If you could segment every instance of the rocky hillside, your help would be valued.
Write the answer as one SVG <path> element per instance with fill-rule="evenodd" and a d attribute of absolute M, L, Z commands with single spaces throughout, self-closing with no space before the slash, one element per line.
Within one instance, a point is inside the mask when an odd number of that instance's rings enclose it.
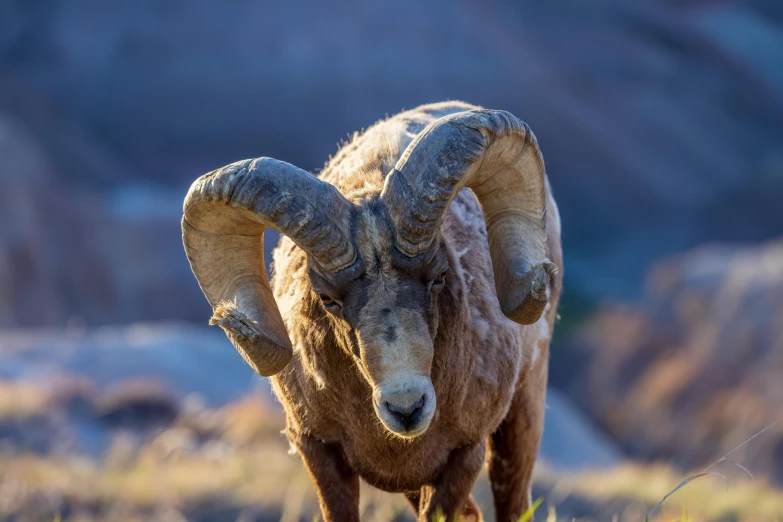
<path fill-rule="evenodd" d="M 711 463 L 769 424 L 783 416 L 783 243 L 779 240 L 759 246 L 745 247 L 722 245 L 706 246 L 659 263 L 648 277 L 647 292 L 642 304 L 635 308 L 606 308 L 592 317 L 587 328 L 575 334 L 570 346 L 560 351 L 560 358 L 569 358 L 553 376 L 555 384 L 565 389 L 598 423 L 635 455 L 668 461 L 690 468 Z M 731 456 L 756 475 L 767 475 L 783 483 L 783 421 Z"/>
<path fill-rule="evenodd" d="M 67 176 L 69 165 L 76 165 L 87 173 L 93 160 L 94 173 L 111 172 L 115 165 L 109 160 L 102 163 L 101 148 L 95 142 L 74 142 L 71 134 L 49 136 L 33 134 L 34 123 L 11 116 L 0 103 L 0 240 L 0 327 L 25 327 L 42 325 L 89 324 L 132 321 L 157 318 L 208 318 L 208 308 L 191 274 L 181 246 L 179 225 L 181 196 L 168 197 L 166 191 L 145 189 L 132 183 L 116 183 L 110 190 L 102 191 L 79 187 Z M 58 150 L 49 141 L 68 146 Z"/>
<path fill-rule="evenodd" d="M 198 288 L 177 279 L 188 275 L 178 243 L 177 221 L 182 196 L 193 179 L 208 170 L 241 158 L 270 155 L 317 171 L 342 138 L 384 116 L 425 102 L 457 98 L 513 112 L 530 123 L 540 141 L 563 216 L 568 300 L 638 296 L 642 276 L 654 260 L 709 240 L 762 241 L 783 234 L 783 214 L 775 196 L 783 190 L 783 82 L 778 61 L 783 52 L 783 14 L 778 1 L 557 0 L 553 2 L 398 2 L 359 4 L 345 1 L 268 4 L 243 0 L 221 3 L 135 1 L 0 2 L 0 109 L 23 125 L 57 184 L 57 199 L 93 215 L 50 234 L 57 239 L 37 264 L 29 299 L 62 302 L 63 312 L 18 313 L 0 324 L 60 324 L 74 314 L 93 324 L 173 316 L 204 321 Z M 130 223 L 128 243 L 114 241 L 116 219 Z M 13 219 L 10 233 L 35 243 L 33 232 Z M 90 259 L 104 257 L 109 266 L 79 260 L 85 251 Z M 8 157 L 0 157 L 2 177 L 9 176 Z M 10 199 L 34 189 L 14 186 Z M 37 215 L 50 212 L 48 204 L 28 210 Z M 16 183 L 37 183 L 32 175 Z"/>

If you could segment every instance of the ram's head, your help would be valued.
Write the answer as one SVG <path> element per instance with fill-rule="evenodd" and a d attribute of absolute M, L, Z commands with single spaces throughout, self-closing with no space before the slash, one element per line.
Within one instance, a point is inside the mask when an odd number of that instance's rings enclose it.
<path fill-rule="evenodd" d="M 438 322 L 438 294 L 447 283 L 449 267 L 440 227 L 450 202 L 464 186 L 473 190 L 483 208 L 499 306 L 507 317 L 523 325 L 538 321 L 546 304 L 546 286 L 556 267 L 546 258 L 546 186 L 543 163 L 535 138 L 527 126 L 506 111 L 473 110 L 445 116 L 428 125 L 408 147 L 388 177 L 380 197 L 355 206 L 329 184 L 289 164 L 267 158 L 242 161 L 204 175 L 193 184 L 184 204 L 183 242 L 194 273 L 215 313 L 210 323 L 220 325 L 242 356 L 260 375 L 271 376 L 281 371 L 292 357 L 292 346 L 268 282 L 263 252 L 263 231 L 269 226 L 288 236 L 307 254 L 310 283 L 327 311 L 331 313 L 334 327 L 348 337 L 346 344 L 371 388 L 376 414 L 390 431 L 404 437 L 413 437 L 427 429 L 435 410 L 436 399 L 430 377 L 434 339 Z"/>

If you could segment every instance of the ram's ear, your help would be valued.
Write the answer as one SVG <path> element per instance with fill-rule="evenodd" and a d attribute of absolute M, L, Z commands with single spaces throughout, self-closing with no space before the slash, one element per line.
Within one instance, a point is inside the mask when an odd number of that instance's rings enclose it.
<path fill-rule="evenodd" d="M 281 316 L 269 285 L 263 253 L 263 232 L 269 226 L 288 236 L 325 271 L 336 272 L 350 269 L 356 261 L 356 252 L 350 240 L 351 205 L 335 188 L 304 171 L 286 163 L 267 158 L 238 162 L 204 175 L 194 182 L 185 200 L 182 224 L 183 242 L 192 269 L 214 313 L 210 323 L 220 326 L 243 357 L 260 374 L 266 376 L 277 374 L 286 366 L 292 355 L 292 348 Z"/>
<path fill-rule="evenodd" d="M 478 198 L 484 212 L 497 293 L 501 309 L 507 317 L 520 324 L 532 324 L 539 319 L 547 304 L 546 285 L 558 268 L 547 258 L 546 211 L 547 193 L 543 160 L 535 138 L 529 127 L 506 111 L 471 110 L 442 117 L 425 128 L 408 147 L 386 181 L 381 197 L 395 227 L 397 248 L 403 255 L 413 258 L 427 255 L 451 201 L 463 187 L 470 187 Z"/>

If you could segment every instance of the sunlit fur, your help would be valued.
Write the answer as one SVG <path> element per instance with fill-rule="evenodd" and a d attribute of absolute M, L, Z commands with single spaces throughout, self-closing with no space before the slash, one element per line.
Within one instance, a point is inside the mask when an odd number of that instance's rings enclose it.
<path fill-rule="evenodd" d="M 450 487 L 465 499 L 480 467 L 485 448 L 489 448 L 490 476 L 500 515 L 512 515 L 529 504 L 530 477 L 543 424 L 549 343 L 554 324 L 562 274 L 559 215 L 551 194 L 547 206 L 548 256 L 560 269 L 548 288 L 550 304 L 537 324 L 520 326 L 503 316 L 496 296 L 483 216 L 475 197 L 467 188 L 457 195 L 449 209 L 437 240 L 442 247 L 429 266 L 408 271 L 392 264 L 393 240 L 376 204 L 385 178 L 411 140 L 432 120 L 446 114 L 477 108 L 463 103 L 449 102 L 417 108 L 379 123 L 355 137 L 330 160 L 320 176 L 360 208 L 353 239 L 365 267 L 362 291 L 370 294 L 364 307 L 351 307 L 352 285 L 342 288 L 309 269 L 307 255 L 284 236 L 275 252 L 272 288 L 294 346 L 294 358 L 283 372 L 272 378 L 274 391 L 286 410 L 288 439 L 301 453 L 315 481 L 327 519 L 351 518 L 352 510 L 341 512 L 336 497 L 351 494 L 356 474 L 382 490 L 405 492 L 415 506 L 423 487 L 436 487 L 449 477 Z M 396 435 L 376 415 L 377 389 L 419 376 L 431 382 L 436 405 L 425 431 L 410 438 Z M 431 292 L 425 285 L 446 269 L 446 283 L 429 304 L 422 301 L 424 294 L 406 303 L 406 292 Z M 345 303 L 343 314 L 326 311 L 318 294 L 327 291 L 334 293 Z"/>

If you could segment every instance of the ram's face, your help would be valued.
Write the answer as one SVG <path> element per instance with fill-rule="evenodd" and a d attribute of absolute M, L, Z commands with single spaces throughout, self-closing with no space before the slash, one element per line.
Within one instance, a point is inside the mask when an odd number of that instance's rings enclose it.
<path fill-rule="evenodd" d="M 412 265 L 394 251 L 391 229 L 378 211 L 367 208 L 359 217 L 354 237 L 364 269 L 360 276 L 347 283 L 338 284 L 311 268 L 310 277 L 315 292 L 320 296 L 323 307 L 350 331 L 352 353 L 362 374 L 372 388 L 372 399 L 377 416 L 388 430 L 399 436 L 410 438 L 422 434 L 428 427 L 435 411 L 436 399 L 430 376 L 433 356 L 433 346 L 438 324 L 438 296 L 446 285 L 448 266 L 445 248 L 439 239 L 426 260 Z"/>

